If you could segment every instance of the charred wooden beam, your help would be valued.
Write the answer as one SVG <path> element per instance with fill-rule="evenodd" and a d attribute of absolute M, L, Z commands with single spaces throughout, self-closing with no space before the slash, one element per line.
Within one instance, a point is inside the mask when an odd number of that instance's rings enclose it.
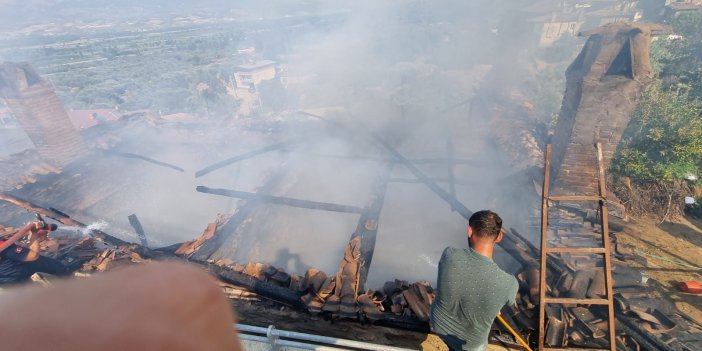
<path fill-rule="evenodd" d="M 340 122 L 331 120 L 324 117 L 303 111 L 298 112 L 336 125 L 346 130 L 355 135 L 360 134 L 364 136 L 369 137 L 384 148 L 387 152 L 391 154 L 395 160 L 404 165 L 415 177 L 421 181 L 431 190 L 450 205 L 452 209 L 468 220 L 473 213 L 468 209 L 457 199 L 441 187 L 435 182 L 427 176 L 408 159 L 387 142 L 379 135 L 371 131 L 361 131 L 356 128 L 349 126 Z"/>
<path fill-rule="evenodd" d="M 395 160 L 405 165 L 416 178 L 423 183 L 445 201 L 451 205 L 452 209 L 456 211 L 468 221 L 473 212 L 468 209 L 455 197 L 436 184 L 434 180 L 428 177 L 411 162 L 381 137 L 375 133 L 371 132 L 364 133 L 342 123 L 325 118 L 321 116 L 302 111 L 300 113 L 334 124 L 342 128 L 355 135 L 360 134 L 368 136 L 387 150 L 393 156 Z M 522 248 L 516 245 L 517 241 L 509 242 L 509 240 L 504 240 L 500 244 L 509 253 L 522 264 L 527 265 L 536 262 L 533 256 L 528 253 Z M 548 268 L 558 272 L 563 272 L 567 270 L 565 264 L 559 261 L 550 260 Z"/>
<path fill-rule="evenodd" d="M 117 156 L 127 158 L 139 159 L 153 164 L 172 169 L 176 170 L 180 172 L 184 172 L 184 169 L 180 167 L 167 163 L 163 162 L 144 156 L 136 154 L 131 153 L 127 153 L 110 150 L 104 150 L 103 153 L 110 156 Z"/>
<path fill-rule="evenodd" d="M 363 209 L 357 206 L 345 205 L 307 200 L 275 196 L 263 194 L 223 189 L 210 188 L 203 186 L 199 186 L 195 189 L 199 192 L 230 197 L 245 199 L 252 199 L 270 203 L 310 209 L 337 212 L 363 214 Z"/>
<path fill-rule="evenodd" d="M 130 224 L 135 231 L 140 241 L 140 245 L 147 247 L 147 239 L 145 233 L 141 224 L 138 218 L 135 214 L 132 214 L 127 217 L 130 223 Z"/>
<path fill-rule="evenodd" d="M 371 133 L 373 139 L 381 145 L 401 163 L 418 179 L 420 180 L 431 190 L 450 205 L 453 210 L 457 212 L 467 220 L 470 218 L 473 213 L 462 204 L 457 198 L 446 191 L 430 178 L 427 176 L 411 162 L 388 143 L 375 133 Z"/>
<path fill-rule="evenodd" d="M 473 98 L 468 98 L 470 99 L 467 99 L 458 103 L 451 105 L 439 111 L 438 114 L 444 114 L 462 106 L 470 104 L 472 102 Z"/>
<path fill-rule="evenodd" d="M 484 166 L 489 166 L 489 164 L 478 161 L 465 159 L 431 158 L 421 158 L 417 159 L 409 159 L 414 164 L 446 164 L 450 163 L 456 165 Z"/>
<path fill-rule="evenodd" d="M 191 258 L 194 259 L 204 261 L 210 258 L 224 243 L 229 236 L 236 232 L 236 230 L 245 220 L 251 216 L 254 212 L 263 202 L 258 198 L 255 197 L 248 200 L 243 204 L 237 207 L 236 211 L 221 227 L 217 229 L 214 236 L 208 240 L 196 251 L 192 254 Z M 268 177 L 263 184 L 257 191 L 262 193 L 269 192 L 278 184 L 285 174 L 285 168 L 281 167 Z"/>
<path fill-rule="evenodd" d="M 540 251 L 534 244 L 525 237 L 518 232 L 515 228 L 510 228 L 510 234 L 522 241 L 529 249 L 534 256 L 535 257 L 539 255 L 539 251 Z"/>
<path fill-rule="evenodd" d="M 236 286 L 246 289 L 266 299 L 290 306 L 299 310 L 306 310 L 307 308 L 302 302 L 301 295 L 291 289 L 275 285 L 229 269 L 221 267 L 205 261 L 197 260 L 189 260 L 200 265 L 224 282 Z M 412 331 L 429 332 L 429 324 L 410 316 L 402 316 L 389 313 L 383 313 L 381 318 L 372 324 Z"/>
<path fill-rule="evenodd" d="M 438 158 L 425 158 L 411 159 L 410 161 L 415 164 L 444 164 L 451 163 L 455 165 L 462 165 L 474 167 L 488 167 L 492 165 L 484 162 L 466 159 L 451 159 L 436 157 Z M 396 162 L 395 158 L 386 158 L 358 155 L 347 155 L 325 154 L 301 151 L 295 151 L 303 154 L 323 158 L 330 158 L 354 160 L 382 162 Z M 282 151 L 290 151 L 284 149 Z"/>
<path fill-rule="evenodd" d="M 205 175 L 216 170 L 237 162 L 245 160 L 268 152 L 282 149 L 291 144 L 290 142 L 284 142 L 275 144 L 262 148 L 258 149 L 224 160 L 211 165 L 200 170 L 195 173 L 195 178 L 200 177 Z"/>
<path fill-rule="evenodd" d="M 420 321 L 414 317 L 402 316 L 392 314 L 388 313 L 384 313 L 381 319 L 374 322 L 373 321 L 373 325 L 381 326 L 399 329 L 424 333 L 430 333 L 430 327 L 429 323 Z"/>
<path fill-rule="evenodd" d="M 274 285 L 264 281 L 259 280 L 245 274 L 211 264 L 207 262 L 199 261 L 193 261 L 203 266 L 209 271 L 223 281 L 236 286 L 244 288 L 265 298 L 299 309 L 305 309 L 306 307 L 302 302 L 298 293 L 290 289 Z"/>
<path fill-rule="evenodd" d="M 503 237 L 503 241 L 498 244 L 517 261 L 524 266 L 538 266 L 538 262 L 535 257 L 528 249 L 525 245 L 520 242 L 510 235 L 510 233 L 506 233 Z"/>
<path fill-rule="evenodd" d="M 385 164 L 381 169 L 380 174 L 373 185 L 372 198 L 369 205 L 365 208 L 358 221 L 357 227 L 351 239 L 357 236 L 361 238 L 361 261 L 358 285 L 358 291 L 364 291 L 365 284 L 372 261 L 377 235 L 380 216 L 383 206 L 388 182 L 388 178 L 392 170 L 392 164 Z"/>
<path fill-rule="evenodd" d="M 431 179 L 438 183 L 452 183 L 456 185 L 471 186 L 478 186 L 481 185 L 477 182 L 463 181 L 454 179 L 453 182 L 450 178 L 436 177 L 432 177 Z M 409 178 L 395 177 L 390 179 L 389 177 L 388 182 L 394 183 L 417 184 L 425 184 L 421 180 L 414 178 Z"/>

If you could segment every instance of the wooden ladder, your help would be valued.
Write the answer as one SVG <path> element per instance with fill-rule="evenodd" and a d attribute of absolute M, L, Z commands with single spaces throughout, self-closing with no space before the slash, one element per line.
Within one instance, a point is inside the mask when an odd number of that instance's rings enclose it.
<path fill-rule="evenodd" d="M 601 143 L 595 144 L 598 167 L 598 196 L 549 196 L 549 188 L 551 145 L 547 145 L 544 166 L 544 178 L 542 196 L 540 268 L 539 336 L 538 345 L 540 351 L 579 350 L 575 348 L 557 348 L 545 347 L 544 343 L 545 335 L 545 312 L 547 304 L 607 305 L 608 311 L 609 349 L 580 349 L 584 350 L 616 350 L 615 329 L 615 319 L 613 305 L 613 287 L 608 220 L 605 180 L 605 171 Z M 599 254 L 604 255 L 604 263 L 606 291 L 606 298 L 564 298 L 546 297 L 547 284 L 546 279 L 547 261 L 549 253 L 564 253 Z M 602 247 L 547 247 L 549 201 L 597 201 L 601 215 Z"/>

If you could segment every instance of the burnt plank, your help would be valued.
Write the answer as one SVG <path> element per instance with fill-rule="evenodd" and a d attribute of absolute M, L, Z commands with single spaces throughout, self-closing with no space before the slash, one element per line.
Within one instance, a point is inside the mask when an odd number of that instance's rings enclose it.
<path fill-rule="evenodd" d="M 195 175 L 196 178 L 203 176 L 216 170 L 237 162 L 245 160 L 268 152 L 282 149 L 286 147 L 292 143 L 288 142 L 284 142 L 275 144 L 262 148 L 258 149 L 239 155 L 230 158 L 213 164 L 202 169 L 196 172 Z"/>
<path fill-rule="evenodd" d="M 180 172 L 184 172 L 184 169 L 180 167 L 167 163 L 163 162 L 144 156 L 136 154 L 130 153 L 121 152 L 110 150 L 104 150 L 103 153 L 109 156 L 116 156 L 120 157 L 137 159 L 141 160 L 160 166 L 168 168 L 173 169 Z"/>
<path fill-rule="evenodd" d="M 264 194 L 247 192 L 225 189 L 211 188 L 203 186 L 199 186 L 195 189 L 199 192 L 230 197 L 251 200 L 257 200 L 263 202 L 271 203 L 290 206 L 310 209 L 330 211 L 335 212 L 352 213 L 363 214 L 363 209 L 357 206 L 345 205 L 292 198 L 276 196 Z"/>
<path fill-rule="evenodd" d="M 136 214 L 132 214 L 127 217 L 130 223 L 130 224 L 135 231 L 140 241 L 140 245 L 145 246 L 147 246 L 147 239 L 145 233 L 141 224 Z"/>

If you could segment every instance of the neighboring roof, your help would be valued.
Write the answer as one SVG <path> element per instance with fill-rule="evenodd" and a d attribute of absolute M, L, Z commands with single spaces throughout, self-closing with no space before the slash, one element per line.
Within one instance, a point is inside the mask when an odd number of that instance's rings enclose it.
<path fill-rule="evenodd" d="M 634 15 L 636 14 L 636 10 L 627 10 L 621 11 L 623 10 L 609 8 L 601 9 L 600 10 L 590 11 L 585 14 L 589 17 L 616 17 L 629 18 L 633 19 Z"/>
<path fill-rule="evenodd" d="M 88 110 L 70 110 L 66 111 L 74 127 L 81 129 L 92 127 L 100 123 L 108 122 L 117 120 L 121 118 L 122 114 L 111 109 L 92 109 Z M 93 114 L 95 114 L 96 118 Z"/>
<path fill-rule="evenodd" d="M 521 7 L 521 11 L 534 14 L 540 14 L 547 13 L 554 10 L 559 8 L 560 2 L 559 0 L 541 0 L 532 3 L 525 6 Z"/>
<path fill-rule="evenodd" d="M 688 3 L 672 3 L 666 6 L 672 10 L 677 11 L 699 10 L 702 10 L 702 5 L 700 4 Z"/>
<path fill-rule="evenodd" d="M 275 61 L 269 60 L 261 60 L 263 61 L 258 61 L 250 64 L 246 64 L 236 67 L 240 70 L 247 71 L 252 71 L 258 69 L 267 67 L 275 64 Z"/>
<path fill-rule="evenodd" d="M 583 21 L 583 17 L 581 12 L 578 12 L 574 13 L 556 13 L 553 17 L 552 22 L 578 22 Z"/>
<path fill-rule="evenodd" d="M 584 21 L 581 11 L 567 13 L 559 12 L 555 12 L 541 16 L 535 17 L 528 20 L 531 22 L 561 23 L 578 22 L 582 22 Z"/>

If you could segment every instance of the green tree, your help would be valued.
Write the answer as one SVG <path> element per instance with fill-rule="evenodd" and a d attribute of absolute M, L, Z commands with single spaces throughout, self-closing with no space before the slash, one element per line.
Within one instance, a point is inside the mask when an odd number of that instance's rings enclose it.
<path fill-rule="evenodd" d="M 702 13 L 696 12 L 688 12 L 682 14 L 674 19 L 671 24 L 676 33 L 682 36 L 682 39 L 667 41 L 665 45 L 668 52 L 663 54 L 660 49 L 656 52 L 663 55 L 654 56 L 653 59 L 659 59 L 659 67 L 661 77 L 666 77 L 671 81 L 684 86 L 689 87 L 691 96 L 698 98 L 702 98 Z"/>
<path fill-rule="evenodd" d="M 668 42 L 662 38 L 658 36 L 657 40 L 653 41 L 651 45 L 650 52 L 650 58 L 651 64 L 655 72 L 661 72 L 665 64 L 672 59 L 672 54 L 668 47 Z"/>
<path fill-rule="evenodd" d="M 684 12 L 678 16 L 673 19 L 672 24 L 675 32 L 679 33 L 684 36 L 689 40 L 698 43 L 702 41 L 702 12 Z"/>
<path fill-rule="evenodd" d="M 702 105 L 697 99 L 690 99 L 687 91 L 683 89 L 664 89 L 657 80 L 644 92 L 642 99 L 634 113 L 622 144 L 611 166 L 615 173 L 641 181 L 669 181 L 698 173 L 702 156 Z"/>

